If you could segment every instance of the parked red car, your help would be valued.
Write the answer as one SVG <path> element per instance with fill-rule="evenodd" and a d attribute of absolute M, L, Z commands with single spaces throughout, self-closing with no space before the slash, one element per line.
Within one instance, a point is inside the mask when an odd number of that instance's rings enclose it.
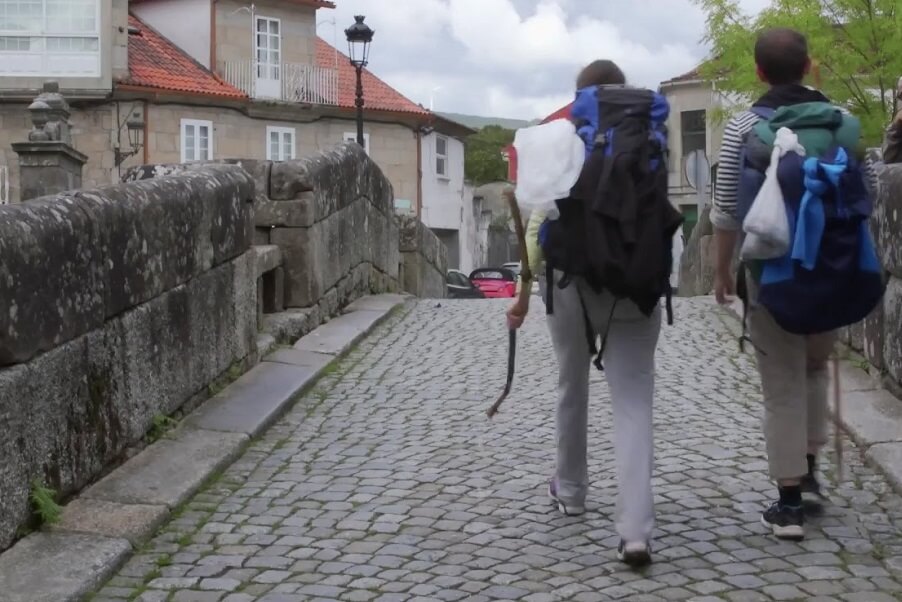
<path fill-rule="evenodd" d="M 481 268 L 472 272 L 469 279 L 484 293 L 486 298 L 511 298 L 516 296 L 517 278 L 513 272 L 507 269 L 501 268 Z"/>

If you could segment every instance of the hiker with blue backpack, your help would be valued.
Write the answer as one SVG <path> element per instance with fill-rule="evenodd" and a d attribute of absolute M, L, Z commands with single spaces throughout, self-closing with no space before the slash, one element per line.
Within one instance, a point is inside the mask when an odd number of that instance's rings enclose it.
<path fill-rule="evenodd" d="M 777 28 L 759 34 L 754 51 L 758 78 L 770 87 L 749 109 L 731 117 L 724 130 L 711 218 L 716 233 L 715 297 L 726 304 L 735 292 L 744 301 L 743 338 L 755 348 L 764 402 L 763 426 L 770 474 L 777 484 L 778 498 L 762 513 L 762 523 L 780 539 L 804 538 L 803 493 L 822 494 L 816 474 L 818 452 L 827 441 L 829 360 L 834 350 L 837 329 L 861 321 L 876 307 L 884 292 L 883 277 L 867 223 L 872 210 L 875 173 L 862 158 L 860 122 L 855 117 L 834 106 L 821 92 L 801 85 L 811 66 L 805 36 L 791 29 Z M 741 242 L 740 267 L 736 281 L 733 275 L 734 256 Z"/>
<path fill-rule="evenodd" d="M 533 210 L 526 233 L 530 272 L 539 274 L 544 260 L 546 277 L 540 282 L 559 371 L 558 398 L 556 416 L 557 462 L 547 491 L 561 513 L 572 516 L 584 514 L 588 486 L 587 441 L 590 362 L 604 371 L 610 390 L 613 409 L 613 434 L 619 487 L 616 526 L 621 539 L 617 551 L 619 560 L 636 567 L 650 562 L 654 516 L 652 486 L 655 355 L 661 324 L 660 300 L 665 297 L 670 320 L 671 244 L 683 220 L 667 199 L 666 130 L 664 124 L 670 111 L 666 100 L 659 93 L 627 86 L 622 71 L 611 61 L 595 61 L 580 73 L 570 117 L 585 149 L 585 162 L 568 197 L 556 201 L 550 211 Z M 523 304 L 518 300 L 507 312 L 509 328 L 520 328 L 529 309 L 528 297 Z"/>

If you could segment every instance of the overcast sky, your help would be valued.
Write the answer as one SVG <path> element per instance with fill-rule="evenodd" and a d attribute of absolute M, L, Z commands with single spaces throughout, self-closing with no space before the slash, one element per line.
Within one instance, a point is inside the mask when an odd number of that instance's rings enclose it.
<path fill-rule="evenodd" d="M 599 57 L 615 60 L 623 69 L 630 83 L 649 87 L 694 68 L 707 54 L 700 41 L 704 31 L 704 14 L 689 0 L 335 0 L 336 10 L 318 10 L 318 34 L 331 43 L 337 34 L 339 48 L 346 52 L 343 30 L 353 22 L 353 14 L 363 14 L 376 33 L 371 50 L 370 69 L 413 101 L 428 107 L 434 99 L 434 110 L 492 116 L 531 119 L 544 116 L 567 103 L 571 97 L 575 76 L 581 66 Z M 746 10 L 754 11 L 768 4 L 768 0 L 740 0 Z"/>

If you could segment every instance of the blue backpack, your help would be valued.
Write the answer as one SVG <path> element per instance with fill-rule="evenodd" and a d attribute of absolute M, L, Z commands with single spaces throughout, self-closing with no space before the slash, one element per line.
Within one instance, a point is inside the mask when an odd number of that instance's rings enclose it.
<path fill-rule="evenodd" d="M 752 109 L 762 118 L 745 140 L 741 154 L 737 214 L 740 220 L 744 220 L 762 184 L 777 130 L 785 126 L 797 134 L 807 156 L 789 152 L 781 159 L 776 171 L 786 204 L 792 238 L 789 251 L 783 257 L 749 263 L 748 268 L 760 283 L 757 301 L 769 312 L 780 327 L 792 334 L 807 335 L 829 332 L 858 322 L 868 316 L 878 305 L 885 291 L 885 282 L 868 224 L 873 205 L 862 165 L 855 155 L 860 138 L 860 122 L 825 102 L 812 102 L 783 107 L 777 110 Z M 740 296 L 744 295 L 744 285 L 740 282 Z"/>

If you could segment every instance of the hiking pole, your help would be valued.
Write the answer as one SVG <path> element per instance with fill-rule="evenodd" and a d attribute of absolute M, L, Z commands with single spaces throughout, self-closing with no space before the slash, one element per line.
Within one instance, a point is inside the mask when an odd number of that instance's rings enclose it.
<path fill-rule="evenodd" d="M 843 446 L 842 441 L 841 402 L 840 379 L 839 362 L 838 353 L 834 353 L 832 362 L 834 386 L 834 440 L 837 468 L 837 484 L 841 483 L 843 479 Z"/>
<path fill-rule="evenodd" d="M 513 221 L 519 247 L 521 263 L 520 288 L 518 299 L 521 306 L 527 303 L 531 294 L 532 275 L 529 266 L 528 252 L 526 242 L 525 229 L 513 190 L 508 188 L 503 193 L 508 203 Z M 516 329 L 511 329 L 509 333 L 509 344 L 507 378 L 503 391 L 496 401 L 487 411 L 487 417 L 493 418 L 510 392 L 512 386 L 515 368 L 516 342 Z"/>

